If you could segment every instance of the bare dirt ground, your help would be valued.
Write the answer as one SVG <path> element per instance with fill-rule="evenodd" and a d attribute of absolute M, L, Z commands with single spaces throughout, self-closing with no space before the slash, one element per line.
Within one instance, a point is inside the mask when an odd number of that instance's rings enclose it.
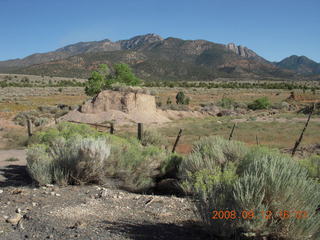
<path fill-rule="evenodd" d="M 51 186 L 36 188 L 30 185 L 17 187 L 10 186 L 3 188 L 0 197 L 1 210 L 0 215 L 0 239 L 7 240 L 30 239 L 81 239 L 85 240 L 114 239 L 179 239 L 183 240 L 194 239 L 209 239 L 208 235 L 200 226 L 193 212 L 193 206 L 187 199 L 183 198 L 160 196 L 134 194 L 115 189 L 111 186 L 102 187 L 98 186 L 70 186 L 61 188 Z"/>

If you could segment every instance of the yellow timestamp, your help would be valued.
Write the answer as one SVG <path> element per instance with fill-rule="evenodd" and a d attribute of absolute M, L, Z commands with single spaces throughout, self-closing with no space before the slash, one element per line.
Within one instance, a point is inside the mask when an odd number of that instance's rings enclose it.
<path fill-rule="evenodd" d="M 293 218 L 298 219 L 304 219 L 308 218 L 308 213 L 307 211 L 299 210 L 291 210 L 269 211 L 264 211 L 244 210 L 240 211 L 232 210 L 214 210 L 213 212 L 212 210 L 212 215 L 211 219 L 216 220 L 233 220 L 240 219 L 238 220 L 245 219 L 243 220 L 265 219 L 283 219 L 281 220 Z"/>

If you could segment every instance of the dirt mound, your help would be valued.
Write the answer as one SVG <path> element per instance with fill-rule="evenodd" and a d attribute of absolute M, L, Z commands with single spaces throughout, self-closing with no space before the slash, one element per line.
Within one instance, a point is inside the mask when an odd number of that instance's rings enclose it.
<path fill-rule="evenodd" d="M 81 107 L 80 111 L 73 111 L 62 117 L 60 120 L 75 121 L 89 123 L 102 123 L 108 121 L 114 121 L 118 124 L 126 124 L 131 122 L 152 123 L 162 123 L 170 121 L 162 112 L 161 110 L 157 110 L 156 106 L 155 97 L 150 95 L 134 92 L 125 92 L 106 90 L 97 95 L 96 97 L 88 101 Z"/>

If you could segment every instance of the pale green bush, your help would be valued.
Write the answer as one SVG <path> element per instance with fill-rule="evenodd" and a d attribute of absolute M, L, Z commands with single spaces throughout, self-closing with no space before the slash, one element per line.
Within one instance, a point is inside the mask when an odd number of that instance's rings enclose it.
<path fill-rule="evenodd" d="M 135 192 L 143 192 L 147 191 L 152 188 L 155 187 L 157 178 L 165 174 L 161 170 L 163 165 L 166 163 L 168 158 L 171 158 L 171 155 L 160 149 L 152 145 L 144 147 L 135 139 L 131 139 L 130 141 L 124 144 L 113 144 L 111 150 L 111 154 L 109 160 L 110 163 L 107 169 L 108 176 L 120 178 L 123 182 L 123 187 L 128 190 Z"/>
<path fill-rule="evenodd" d="M 30 174 L 37 183 L 42 184 L 53 182 L 60 184 L 74 184 L 83 183 L 102 182 L 105 177 L 110 177 L 119 179 L 122 183 L 121 187 L 136 192 L 145 192 L 155 187 L 157 179 L 158 179 L 170 172 L 174 171 L 174 167 L 167 166 L 173 166 L 177 163 L 177 159 L 169 153 L 153 145 L 142 146 L 137 139 L 125 139 L 112 135 L 104 133 L 100 133 L 86 125 L 66 123 L 60 123 L 56 128 L 52 128 L 45 131 L 36 133 L 31 142 L 35 144 L 42 144 L 43 147 L 40 152 L 35 151 L 40 156 L 34 159 L 33 154 L 29 156 L 29 164 Z M 45 174 L 50 177 L 46 181 L 42 180 L 41 176 L 37 176 L 36 165 L 33 165 L 33 160 L 38 159 L 37 163 L 41 164 L 41 157 L 42 155 L 49 159 L 50 165 Z M 150 142 L 157 145 L 157 140 L 153 138 Z M 30 149 L 34 149 L 36 145 L 31 145 Z M 39 167 L 39 174 L 43 173 Z"/>
<path fill-rule="evenodd" d="M 230 238 L 237 237 L 242 240 L 249 236 L 259 239 L 264 236 L 273 239 L 286 239 L 290 240 L 307 239 L 317 239 L 320 227 L 320 214 L 316 212 L 320 201 L 320 187 L 318 183 L 308 176 L 307 170 L 303 168 L 293 159 L 276 151 L 263 148 L 255 148 L 237 161 L 227 161 L 222 172 L 220 161 L 216 160 L 209 163 L 204 161 L 204 154 L 207 160 L 214 159 L 223 159 L 220 148 L 223 144 L 210 150 L 206 143 L 197 147 L 198 153 L 193 152 L 185 164 L 193 166 L 188 168 L 182 163 L 183 169 L 189 169 L 189 174 L 183 175 L 191 187 L 198 214 L 209 231 L 215 236 Z M 242 211 L 249 211 L 253 209 L 256 219 L 211 219 L 213 210 L 221 211 L 230 210 L 235 210 L 240 217 Z M 293 211 L 304 211 L 308 213 L 308 217 L 303 219 L 295 218 Z M 280 211 L 291 211 L 291 218 L 280 218 Z M 262 211 L 270 211 L 274 214 L 268 219 L 262 216 Z"/>
<path fill-rule="evenodd" d="M 104 138 L 100 138 L 96 139 L 92 138 L 84 138 L 77 136 L 78 137 L 73 137 L 67 140 L 61 137 L 55 139 L 50 146 L 36 145 L 32 146 L 27 153 L 28 170 L 32 178 L 39 184 L 44 184 L 54 182 L 60 184 L 74 184 L 99 182 L 103 179 L 105 166 L 110 153 L 110 147 Z"/>
<path fill-rule="evenodd" d="M 37 183 L 41 185 L 44 184 L 48 184 L 52 182 L 53 181 L 52 174 L 52 164 L 53 160 L 46 151 L 46 146 L 41 144 L 37 144 L 30 147 L 29 148 L 27 152 L 27 170 L 31 178 Z"/>
<path fill-rule="evenodd" d="M 141 144 L 144 146 L 152 145 L 161 147 L 161 146 L 165 145 L 165 139 L 163 135 L 158 132 L 154 130 L 145 130 L 142 137 Z"/>
<path fill-rule="evenodd" d="M 320 156 L 318 155 L 314 155 L 306 159 L 300 160 L 299 161 L 300 164 L 307 169 L 310 177 L 320 180 Z"/>
<path fill-rule="evenodd" d="M 320 185 L 316 182 L 308 177 L 307 171 L 301 167 L 294 159 L 276 152 L 265 149 L 258 148 L 253 150 L 247 156 L 244 162 L 246 168 L 242 167 L 239 179 L 235 182 L 233 192 L 235 202 L 236 210 L 253 209 L 257 215 L 266 210 L 272 211 L 273 215 L 270 220 L 265 219 L 249 221 L 248 220 L 238 221 L 237 228 L 242 228 L 244 232 L 251 233 L 255 235 L 265 235 L 283 239 L 314 239 L 311 237 L 316 235 L 320 228 L 320 216 L 316 211 L 319 205 L 320 199 Z M 285 210 L 290 211 L 305 211 L 308 213 L 308 217 L 304 219 L 300 219 L 293 217 L 286 219 L 282 219 L 275 214 Z"/>

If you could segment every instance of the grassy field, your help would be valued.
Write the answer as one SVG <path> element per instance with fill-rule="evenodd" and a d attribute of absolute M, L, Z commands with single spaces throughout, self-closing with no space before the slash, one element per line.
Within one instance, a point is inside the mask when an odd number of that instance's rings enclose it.
<path fill-rule="evenodd" d="M 256 135 L 260 144 L 281 148 L 291 148 L 298 137 L 304 125 L 306 116 L 302 114 L 298 114 L 294 112 L 278 111 L 274 116 L 263 117 L 268 111 L 247 112 L 249 113 L 239 116 L 211 117 L 192 119 L 186 119 L 176 120 L 166 124 L 158 125 L 145 126 L 145 128 L 157 128 L 168 140 L 168 147 L 171 148 L 178 132 L 181 127 L 183 130 L 183 134 L 178 151 L 185 152 L 189 151 L 192 143 L 201 137 L 212 135 L 219 135 L 228 137 L 234 122 L 238 121 L 233 139 L 243 141 L 249 144 L 256 144 Z M 0 88 L 0 119 L 10 120 L 18 113 L 24 111 L 36 110 L 41 106 L 56 106 L 57 104 L 78 105 L 89 98 L 84 93 L 83 88 L 77 87 L 64 87 L 62 90 L 54 87 L 38 88 L 11 88 Z M 215 89 L 193 88 L 150 88 L 150 90 L 156 97 L 158 102 L 165 104 L 169 96 L 174 104 L 177 91 L 184 91 L 187 96 L 191 98 L 189 109 L 199 109 L 201 105 L 204 105 L 209 103 L 216 104 L 224 97 L 230 98 L 239 103 L 249 103 L 258 98 L 267 96 L 272 104 L 280 103 L 286 100 L 290 95 L 290 90 L 244 89 Z M 306 146 L 312 144 L 320 143 L 320 117 L 315 115 L 306 132 L 302 145 Z M 300 107 L 307 104 L 311 101 L 320 101 L 320 92 L 318 91 L 314 95 L 310 91 L 294 90 L 295 94 L 301 100 L 297 103 Z M 136 136 L 136 126 L 124 126 L 120 128 L 116 127 L 117 134 L 123 136 Z M 19 138 L 19 130 L 23 136 L 26 134 L 25 128 L 8 130 L 6 134 L 15 141 Z"/>

